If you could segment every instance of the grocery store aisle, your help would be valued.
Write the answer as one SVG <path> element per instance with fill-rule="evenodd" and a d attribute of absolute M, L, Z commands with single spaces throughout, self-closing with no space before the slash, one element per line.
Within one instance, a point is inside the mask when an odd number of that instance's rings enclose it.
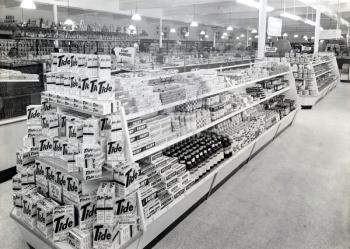
<path fill-rule="evenodd" d="M 319 249 L 350 248 L 350 219 L 349 215 L 350 175 L 350 84 L 339 84 L 336 89 L 320 102 L 311 110 L 304 110 L 300 111 L 295 123 L 240 170 L 209 198 L 159 242 L 155 247 L 171 249 L 176 248 L 221 248 L 247 249 L 251 248 L 282 249 Z"/>
<path fill-rule="evenodd" d="M 337 88 L 311 110 L 301 110 L 294 124 L 284 132 L 231 178 L 206 201 L 177 226 L 154 247 L 171 249 L 175 248 L 188 249 L 197 248 L 224 249 L 228 248 L 239 249 L 286 249 L 290 248 L 309 249 L 350 249 L 350 219 L 349 214 L 350 180 L 350 84 L 339 84 Z M 9 215 L 12 206 L 11 181 L 0 184 L 0 248 L 9 249 L 20 249 L 27 248 L 20 238 L 19 231 Z"/>

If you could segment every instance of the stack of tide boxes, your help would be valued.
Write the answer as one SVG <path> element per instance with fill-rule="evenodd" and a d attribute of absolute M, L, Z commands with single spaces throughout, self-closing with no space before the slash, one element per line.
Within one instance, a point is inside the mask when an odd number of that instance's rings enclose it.
<path fill-rule="evenodd" d="M 77 249 L 87 249 L 118 248 L 138 233 L 140 229 L 140 223 L 137 198 L 139 169 L 138 164 L 126 162 L 124 138 L 119 115 L 115 112 L 108 115 L 93 116 L 70 110 L 69 104 L 65 110 L 61 110 L 47 98 L 48 92 L 42 98 L 42 105 L 32 105 L 27 107 L 27 133 L 23 139 L 23 147 L 17 151 L 17 173 L 13 178 L 13 198 L 15 207 L 14 212 L 29 227 L 50 241 L 67 243 Z M 87 68 L 87 64 L 89 60 L 85 59 L 85 64 L 76 63 L 76 59 L 87 55 L 63 54 L 53 55 L 54 64 L 57 56 L 57 67 L 50 77 L 58 77 L 75 74 L 70 79 L 70 87 L 78 83 L 78 92 L 82 90 L 83 80 L 87 77 L 76 70 L 76 65 Z M 93 56 L 99 62 L 95 76 L 98 82 L 105 81 L 111 87 L 103 88 L 103 92 L 93 93 L 86 97 L 93 101 L 110 101 L 114 99 L 114 89 L 113 82 L 110 78 L 110 65 L 103 62 L 102 58 L 110 60 L 104 56 Z M 64 91 L 59 93 L 62 98 L 68 96 Z"/>

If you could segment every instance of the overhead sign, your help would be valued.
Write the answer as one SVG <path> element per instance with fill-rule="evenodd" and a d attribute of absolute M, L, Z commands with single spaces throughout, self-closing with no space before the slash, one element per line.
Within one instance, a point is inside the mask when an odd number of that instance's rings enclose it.
<path fill-rule="evenodd" d="M 135 60 L 135 57 L 136 51 L 134 47 L 127 47 L 123 48 L 119 47 L 115 47 L 114 50 L 115 56 L 116 54 L 117 62 L 127 62 L 131 64 L 133 64 Z"/>
<path fill-rule="evenodd" d="M 269 36 L 281 36 L 282 30 L 282 19 L 274 17 L 269 17 L 268 20 L 268 28 L 267 32 Z"/>
<path fill-rule="evenodd" d="M 325 40 L 328 39 L 337 39 L 341 38 L 341 29 L 329 29 L 325 30 L 320 30 L 319 39 Z"/>

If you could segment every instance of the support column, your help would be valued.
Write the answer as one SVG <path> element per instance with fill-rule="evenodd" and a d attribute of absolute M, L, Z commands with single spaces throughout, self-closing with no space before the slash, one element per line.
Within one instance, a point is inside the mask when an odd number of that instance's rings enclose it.
<path fill-rule="evenodd" d="M 246 35 L 246 47 L 250 46 L 249 45 L 249 36 L 248 38 L 249 34 L 249 30 L 247 28 Z"/>
<path fill-rule="evenodd" d="M 160 17 L 160 24 L 159 39 L 159 47 L 162 48 L 163 46 L 163 39 L 162 32 L 163 32 L 162 29 L 163 31 L 162 27 L 163 23 L 162 25 L 162 17 Z"/>
<path fill-rule="evenodd" d="M 266 27 L 267 11 L 266 13 L 267 0 L 260 0 L 259 15 L 259 23 L 258 42 L 258 53 L 257 58 L 259 59 L 263 59 L 265 54 L 265 50 L 266 32 Z"/>
<path fill-rule="evenodd" d="M 213 34 L 213 46 L 215 49 L 216 45 L 216 31 L 214 31 Z"/>
<path fill-rule="evenodd" d="M 57 8 L 57 4 L 53 4 L 52 6 L 53 10 L 53 16 L 54 22 L 57 26 L 58 22 L 58 15 Z"/>
<path fill-rule="evenodd" d="M 316 9 L 316 19 L 315 30 L 314 39 L 315 37 L 314 42 L 314 54 L 317 54 L 319 49 L 319 39 L 320 27 L 320 23 L 321 11 L 318 9 Z"/>
<path fill-rule="evenodd" d="M 58 22 L 58 13 L 57 4 L 53 4 L 52 6 L 53 12 L 53 20 L 57 28 Z M 54 40 L 54 46 L 57 50 L 59 46 L 58 40 Z"/>
<path fill-rule="evenodd" d="M 349 42 L 350 30 L 350 26 L 348 26 L 347 37 L 347 48 L 349 48 L 350 43 Z"/>

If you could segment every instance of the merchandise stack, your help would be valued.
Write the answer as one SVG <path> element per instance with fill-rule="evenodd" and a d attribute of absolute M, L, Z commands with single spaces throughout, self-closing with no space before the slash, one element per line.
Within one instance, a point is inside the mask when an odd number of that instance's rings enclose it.
<path fill-rule="evenodd" d="M 293 77 L 289 66 L 283 63 L 269 62 L 249 66 L 244 69 L 227 71 L 223 76 L 217 69 L 183 73 L 161 71 L 123 74 L 116 76 L 110 75 L 110 60 L 108 56 L 60 53 L 52 55 L 52 72 L 47 74 L 47 90 L 42 95 L 42 104 L 28 106 L 27 113 L 28 132 L 23 141 L 25 146 L 17 152 L 17 175 L 13 178 L 15 208 L 13 212 L 17 220 L 49 243 L 65 243 L 77 248 L 87 248 L 102 249 L 126 247 L 130 244 L 141 243 L 142 248 L 146 246 L 178 217 L 207 193 L 204 187 L 210 185 L 209 181 L 223 168 L 252 153 L 256 143 L 262 145 L 268 142 L 265 138 L 276 135 L 280 126 L 285 127 L 292 122 L 298 108 Z M 256 78 L 255 74 L 260 74 L 261 78 Z"/>
<path fill-rule="evenodd" d="M 27 133 L 23 140 L 23 147 L 17 151 L 17 173 L 13 179 L 13 190 L 14 212 L 17 218 L 41 237 L 53 244 L 58 242 L 70 245 L 74 248 L 118 248 L 140 233 L 142 226 L 140 222 L 138 205 L 139 167 L 137 163 L 128 161 L 125 155 L 125 141 L 118 109 L 118 105 L 114 105 L 114 85 L 111 81 L 110 72 L 110 58 L 106 56 L 92 56 L 87 59 L 85 55 L 69 54 L 53 54 L 53 71 L 47 75 L 48 80 L 47 91 L 43 93 L 41 105 L 31 105 L 27 107 Z M 98 107 L 98 103 L 109 103 L 108 115 Z"/>
<path fill-rule="evenodd" d="M 320 99 L 327 94 L 329 90 L 333 89 L 337 83 L 340 79 L 339 73 L 336 62 L 335 56 L 331 53 L 320 53 L 316 55 L 303 54 L 297 53 L 286 53 L 287 62 L 288 60 L 292 66 L 292 70 L 296 81 L 297 91 L 300 97 L 301 101 L 301 105 L 307 107 L 311 107 Z"/>

